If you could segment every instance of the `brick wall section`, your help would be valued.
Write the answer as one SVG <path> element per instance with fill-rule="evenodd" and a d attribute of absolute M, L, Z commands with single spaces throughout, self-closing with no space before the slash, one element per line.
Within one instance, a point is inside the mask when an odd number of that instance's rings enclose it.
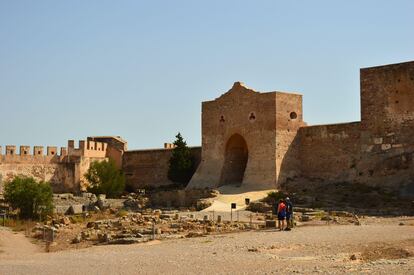
<path fill-rule="evenodd" d="M 139 188 L 151 186 L 155 187 L 172 184 L 168 177 L 169 160 L 170 160 L 173 149 L 156 149 L 152 150 L 142 150 L 126 151 L 123 156 L 123 171 L 125 175 L 127 184 L 134 188 Z M 197 166 L 199 165 L 201 158 L 201 147 L 190 147 L 191 151 Z"/>
<path fill-rule="evenodd" d="M 412 126 L 414 122 L 414 62 L 406 62 L 397 64 L 361 69 L 361 112 L 362 126 L 366 129 L 375 132 L 383 133 L 390 129 L 400 128 L 406 125 Z"/>
<path fill-rule="evenodd" d="M 360 146 L 360 122 L 352 123 L 304 127 L 299 130 L 299 141 L 300 145 L 299 154 L 301 175 L 308 180 L 335 181 L 353 181 L 356 175 L 356 165 L 359 160 Z"/>
<path fill-rule="evenodd" d="M 290 149 L 299 146 L 300 173 L 295 180 L 302 183 L 310 184 L 314 181 L 324 182 L 328 184 L 334 182 L 349 182 L 360 183 L 398 190 L 402 196 L 414 196 L 414 66 L 414 62 L 361 69 L 361 122 L 305 127 L 300 128 L 296 137 L 286 154 L 285 159 L 290 155 L 299 156 L 295 153 L 291 153 Z M 291 166 L 282 161 L 281 171 L 284 172 Z"/>

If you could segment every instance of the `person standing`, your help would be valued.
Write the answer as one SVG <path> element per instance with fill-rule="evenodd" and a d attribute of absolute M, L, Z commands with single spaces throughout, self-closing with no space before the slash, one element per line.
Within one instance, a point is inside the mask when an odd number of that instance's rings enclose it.
<path fill-rule="evenodd" d="M 286 203 L 286 221 L 287 225 L 286 230 L 289 231 L 293 228 L 293 205 L 289 197 L 288 197 L 285 199 Z"/>
<path fill-rule="evenodd" d="M 277 210 L 278 223 L 278 227 L 280 231 L 283 231 L 285 226 L 286 212 L 286 205 L 283 200 L 284 199 L 280 199 L 279 202 Z"/>

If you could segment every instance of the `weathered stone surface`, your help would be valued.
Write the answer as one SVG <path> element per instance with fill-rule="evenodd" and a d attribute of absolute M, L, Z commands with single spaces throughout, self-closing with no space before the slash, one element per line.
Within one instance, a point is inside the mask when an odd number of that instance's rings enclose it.
<path fill-rule="evenodd" d="M 116 161 L 121 166 L 123 151 L 118 153 L 114 153 L 113 140 L 120 140 L 119 138 L 113 137 L 107 137 L 106 141 L 93 140 L 89 136 L 87 141 L 83 140 L 79 141 L 79 148 L 75 148 L 73 139 L 68 141 L 68 147 L 62 147 L 59 154 L 56 146 L 47 146 L 46 155 L 42 146 L 34 146 L 32 152 L 29 146 L 20 146 L 20 151 L 17 155 L 17 147 L 13 145 L 6 146 L 6 154 L 3 156 L 0 145 L 0 194 L 2 191 L 3 182 L 10 180 L 17 175 L 21 175 L 33 177 L 37 180 L 50 182 L 54 192 L 62 193 L 65 192 L 79 192 L 86 188 L 84 176 L 89 167 L 91 162 L 104 160 L 110 157 Z M 62 194 L 62 198 L 70 196 L 72 194 Z"/>
<path fill-rule="evenodd" d="M 81 214 L 83 211 L 83 205 L 81 204 L 74 204 L 70 206 L 69 211 L 68 209 L 69 214 Z"/>

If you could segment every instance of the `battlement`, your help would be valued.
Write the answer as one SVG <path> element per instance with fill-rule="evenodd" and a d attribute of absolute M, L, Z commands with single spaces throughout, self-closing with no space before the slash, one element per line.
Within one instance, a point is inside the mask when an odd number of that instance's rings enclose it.
<path fill-rule="evenodd" d="M 164 143 L 164 149 L 173 149 L 177 146 L 175 144 L 171 143 Z"/>
<path fill-rule="evenodd" d="M 74 140 L 68 140 L 68 147 L 61 147 L 60 149 L 56 146 L 47 146 L 45 151 L 45 146 L 33 146 L 33 150 L 31 150 L 31 146 L 25 145 L 20 145 L 18 151 L 16 145 L 5 145 L 5 151 L 4 156 L 13 156 L 14 158 L 21 157 L 54 157 L 77 156 L 102 158 L 106 156 L 107 144 L 103 142 L 90 141 L 80 140 L 78 144 L 78 148 L 75 148 L 74 144 Z M 0 146 L 0 156 L 3 156 L 2 146 Z"/>
<path fill-rule="evenodd" d="M 6 145 L 5 148 L 6 148 L 4 156 L 34 156 L 38 157 L 45 156 L 65 156 L 67 155 L 67 151 L 65 147 L 61 147 L 60 154 L 57 154 L 58 150 L 58 147 L 54 146 L 47 146 L 46 155 L 44 155 L 44 147 L 42 146 L 34 146 L 32 152 L 31 150 L 31 146 L 25 145 L 20 145 L 19 147 L 19 151 L 17 150 L 17 146 L 15 145 Z M 0 145 L 0 156 L 3 155 L 2 147 Z"/>
<path fill-rule="evenodd" d="M 69 156 L 89 157 L 102 158 L 106 157 L 106 153 L 108 145 L 107 143 L 94 141 L 90 140 L 87 141 L 83 140 L 79 140 L 78 144 L 78 148 L 75 148 L 75 141 L 73 140 L 69 140 L 68 143 L 68 148 L 67 152 Z"/>

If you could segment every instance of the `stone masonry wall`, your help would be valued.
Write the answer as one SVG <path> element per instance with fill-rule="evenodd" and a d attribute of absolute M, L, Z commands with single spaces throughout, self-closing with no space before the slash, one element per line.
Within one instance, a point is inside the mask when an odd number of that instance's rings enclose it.
<path fill-rule="evenodd" d="M 93 161 L 101 161 L 106 159 L 107 144 L 105 143 L 90 141 L 79 141 L 79 147 L 75 148 L 73 140 L 69 140 L 68 147 L 62 147 L 58 155 L 58 148 L 54 146 L 48 146 L 45 154 L 43 146 L 34 146 L 32 152 L 30 146 L 21 146 L 18 153 L 16 149 L 17 147 L 13 145 L 7 145 L 4 156 L 0 146 L 0 193 L 2 193 L 4 188 L 4 183 L 11 180 L 16 176 L 20 175 L 33 177 L 37 180 L 50 182 L 53 191 L 57 193 L 70 192 L 77 193 L 86 188 L 86 183 L 84 175 Z"/>
<path fill-rule="evenodd" d="M 151 187 L 155 187 L 172 184 L 168 177 L 169 160 L 170 160 L 173 148 L 168 149 L 138 150 L 130 151 L 126 151 L 123 156 L 123 171 L 125 175 L 127 185 L 135 189 L 151 186 Z M 193 147 L 190 148 L 197 167 L 201 158 L 201 147 Z"/>
<path fill-rule="evenodd" d="M 0 158 L 0 192 L 2 192 L 4 182 L 11 180 L 18 175 L 30 176 L 40 181 L 49 181 L 54 192 L 63 192 L 67 191 L 71 192 L 76 190 L 76 186 L 74 184 L 74 178 L 75 166 L 65 161 L 66 156 L 52 155 L 54 156 L 32 155 L 2 155 Z"/>
<path fill-rule="evenodd" d="M 414 197 L 414 66 L 414 62 L 361 69 L 361 122 L 305 127 L 300 128 L 297 136 L 290 147 L 296 148 L 299 143 L 299 154 L 288 151 L 285 157 L 290 155 L 299 157 L 300 174 L 295 176 L 294 181 L 309 185 L 316 181 L 325 183 L 342 182 L 358 183 L 381 187 L 399 192 L 401 196 Z M 281 171 L 285 171 L 290 166 L 283 161 Z"/>
<path fill-rule="evenodd" d="M 276 92 L 276 149 L 276 166 L 277 186 L 286 181 L 287 178 L 295 177 L 300 173 L 299 150 L 299 145 L 297 139 L 297 132 L 300 127 L 304 126 L 302 108 L 302 95 L 296 94 Z"/>
<path fill-rule="evenodd" d="M 304 127 L 299 130 L 299 138 L 300 148 L 299 152 L 300 162 L 300 168 L 302 177 L 308 180 L 327 181 L 335 182 L 338 181 L 353 181 L 356 176 L 356 165 L 359 160 L 360 146 L 360 122 L 352 123 Z"/>
<path fill-rule="evenodd" d="M 188 188 L 216 187 L 221 186 L 222 182 L 227 154 L 227 147 L 232 137 L 236 135 L 245 142 L 247 148 L 243 148 L 248 151 L 248 160 L 242 178 L 242 185 L 259 189 L 272 187 L 276 186 L 276 161 L 275 157 L 276 139 L 276 131 L 275 127 L 276 123 L 276 92 L 260 93 L 248 88 L 241 83 L 236 82 L 230 90 L 215 100 L 202 103 L 202 161 L 190 183 Z"/>

